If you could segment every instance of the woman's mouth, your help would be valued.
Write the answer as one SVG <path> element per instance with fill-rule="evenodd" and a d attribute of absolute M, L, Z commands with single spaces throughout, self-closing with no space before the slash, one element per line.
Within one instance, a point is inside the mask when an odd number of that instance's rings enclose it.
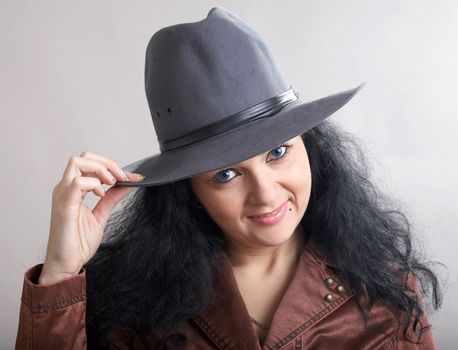
<path fill-rule="evenodd" d="M 278 208 L 272 212 L 268 214 L 264 215 L 259 215 L 249 216 L 247 217 L 259 224 L 266 225 L 271 225 L 279 222 L 284 216 L 286 212 L 288 205 L 288 201 L 284 203 Z"/>

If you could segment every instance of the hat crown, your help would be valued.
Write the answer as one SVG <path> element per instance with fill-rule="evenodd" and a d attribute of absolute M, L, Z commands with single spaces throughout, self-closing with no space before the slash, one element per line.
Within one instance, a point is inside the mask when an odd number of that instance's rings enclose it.
<path fill-rule="evenodd" d="M 158 140 L 163 141 L 171 140 L 218 121 L 258 104 L 291 88 L 280 66 L 274 58 L 271 50 L 258 34 L 236 15 L 221 6 L 216 6 L 209 11 L 206 18 L 198 22 L 182 23 L 162 28 L 153 35 L 148 44 L 146 52 L 145 75 L 145 91 Z"/>

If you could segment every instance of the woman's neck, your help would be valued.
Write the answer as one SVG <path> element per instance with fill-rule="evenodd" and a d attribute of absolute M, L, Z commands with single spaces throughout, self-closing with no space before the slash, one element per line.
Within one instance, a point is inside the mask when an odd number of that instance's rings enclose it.
<path fill-rule="evenodd" d="M 287 271 L 291 271 L 297 262 L 304 248 L 305 239 L 302 228 L 300 224 L 290 239 L 280 246 L 260 248 L 259 249 L 236 246 L 230 243 L 227 250 L 228 257 L 231 261 L 233 268 L 242 273 L 262 278 L 278 274 L 283 274 Z"/>

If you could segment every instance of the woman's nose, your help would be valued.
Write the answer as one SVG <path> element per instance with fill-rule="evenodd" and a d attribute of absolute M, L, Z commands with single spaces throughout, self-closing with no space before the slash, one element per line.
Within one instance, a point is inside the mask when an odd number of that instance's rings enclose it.
<path fill-rule="evenodd" d="M 249 199 L 252 204 L 263 205 L 267 206 L 272 205 L 276 205 L 278 200 L 278 184 L 275 178 L 268 173 L 260 174 L 257 173 L 250 176 L 250 181 L 248 181 L 249 193 Z"/>

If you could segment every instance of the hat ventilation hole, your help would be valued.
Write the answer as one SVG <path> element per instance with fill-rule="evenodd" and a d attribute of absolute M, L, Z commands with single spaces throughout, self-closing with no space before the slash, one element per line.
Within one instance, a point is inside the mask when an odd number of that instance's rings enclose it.
<path fill-rule="evenodd" d="M 160 113 L 158 112 L 157 111 L 157 116 L 160 117 Z"/>
<path fill-rule="evenodd" d="M 167 108 L 168 112 L 171 113 L 172 112 L 170 108 Z"/>

